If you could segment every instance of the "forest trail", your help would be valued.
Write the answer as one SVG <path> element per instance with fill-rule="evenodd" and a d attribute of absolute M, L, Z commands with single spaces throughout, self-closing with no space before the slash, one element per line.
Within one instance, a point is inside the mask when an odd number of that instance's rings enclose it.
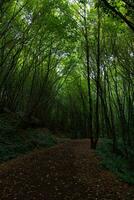
<path fill-rule="evenodd" d="M 32 153 L 10 161 L 0 165 L 0 200 L 67 200 L 121 200 L 130 200 L 134 199 L 134 187 L 120 181 L 111 173 L 101 168 L 99 158 L 95 155 L 94 151 L 90 150 L 89 145 L 90 140 L 73 140 L 63 144 L 61 144 L 46 150 L 36 150 Z"/>

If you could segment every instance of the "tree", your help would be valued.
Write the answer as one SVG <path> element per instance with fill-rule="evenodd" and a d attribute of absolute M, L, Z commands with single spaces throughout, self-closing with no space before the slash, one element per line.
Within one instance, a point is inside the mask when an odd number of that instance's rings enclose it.
<path fill-rule="evenodd" d="M 105 6 L 113 13 L 127 24 L 132 31 L 134 31 L 134 25 L 133 21 L 128 19 L 125 15 L 125 14 L 120 11 L 117 7 L 112 5 L 106 0 L 102 0 L 102 4 L 103 2 Z M 123 5 L 121 3 L 124 2 L 128 7 L 132 9 L 132 13 L 134 10 L 134 4 L 132 2 L 126 1 L 120 1 L 120 7 L 121 6 Z"/>

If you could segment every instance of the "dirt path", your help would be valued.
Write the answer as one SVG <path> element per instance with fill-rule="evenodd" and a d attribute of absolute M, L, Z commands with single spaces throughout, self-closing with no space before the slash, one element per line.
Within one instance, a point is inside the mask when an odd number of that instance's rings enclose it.
<path fill-rule="evenodd" d="M 116 177 L 109 172 L 102 169 L 99 164 L 99 159 L 95 155 L 89 148 L 89 140 L 84 140 L 80 141 L 78 140 L 59 145 L 48 150 L 36 151 L 30 154 L 14 160 L 5 163 L 0 166 L 0 200 L 56 200 L 121 200 L 130 200 L 134 199 L 134 187 L 129 185 L 125 183 L 121 183 Z"/>

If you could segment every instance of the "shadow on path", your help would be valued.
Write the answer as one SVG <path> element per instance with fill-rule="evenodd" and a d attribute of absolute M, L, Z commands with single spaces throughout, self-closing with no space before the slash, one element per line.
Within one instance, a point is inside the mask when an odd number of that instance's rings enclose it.
<path fill-rule="evenodd" d="M 111 173 L 105 170 L 100 167 L 99 160 L 93 151 L 90 150 L 90 140 L 73 140 L 71 141 L 54 147 L 46 150 L 37 150 L 30 154 L 5 163 L 0 166 L 0 200 L 67 200 L 134 200 L 134 187 L 120 181 Z"/>

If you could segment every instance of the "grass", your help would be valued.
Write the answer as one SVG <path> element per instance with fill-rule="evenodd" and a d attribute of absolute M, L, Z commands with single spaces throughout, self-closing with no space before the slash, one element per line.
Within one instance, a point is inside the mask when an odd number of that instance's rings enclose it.
<path fill-rule="evenodd" d="M 17 119 L 14 117 L 9 116 L 5 115 L 1 115 L 0 118 L 0 162 L 6 161 L 16 157 L 20 155 L 25 154 L 31 151 L 36 148 L 39 148 L 50 147 L 56 144 L 57 142 L 56 140 L 51 133 L 47 130 L 44 131 L 43 129 L 33 129 L 21 130 L 17 129 L 18 119 Z"/>
<path fill-rule="evenodd" d="M 114 154 L 112 151 L 112 141 L 109 139 L 102 139 L 102 140 L 98 146 L 97 151 L 98 155 L 102 158 L 102 163 L 101 161 L 102 166 L 116 174 L 120 179 L 130 184 L 134 184 L 134 168 L 133 170 L 134 157 L 132 155 L 134 153 L 131 149 L 131 160 L 125 158 L 125 156 L 123 156 L 123 146 L 121 140 L 118 141 L 119 147 L 118 145 L 119 150 L 118 154 Z"/>

